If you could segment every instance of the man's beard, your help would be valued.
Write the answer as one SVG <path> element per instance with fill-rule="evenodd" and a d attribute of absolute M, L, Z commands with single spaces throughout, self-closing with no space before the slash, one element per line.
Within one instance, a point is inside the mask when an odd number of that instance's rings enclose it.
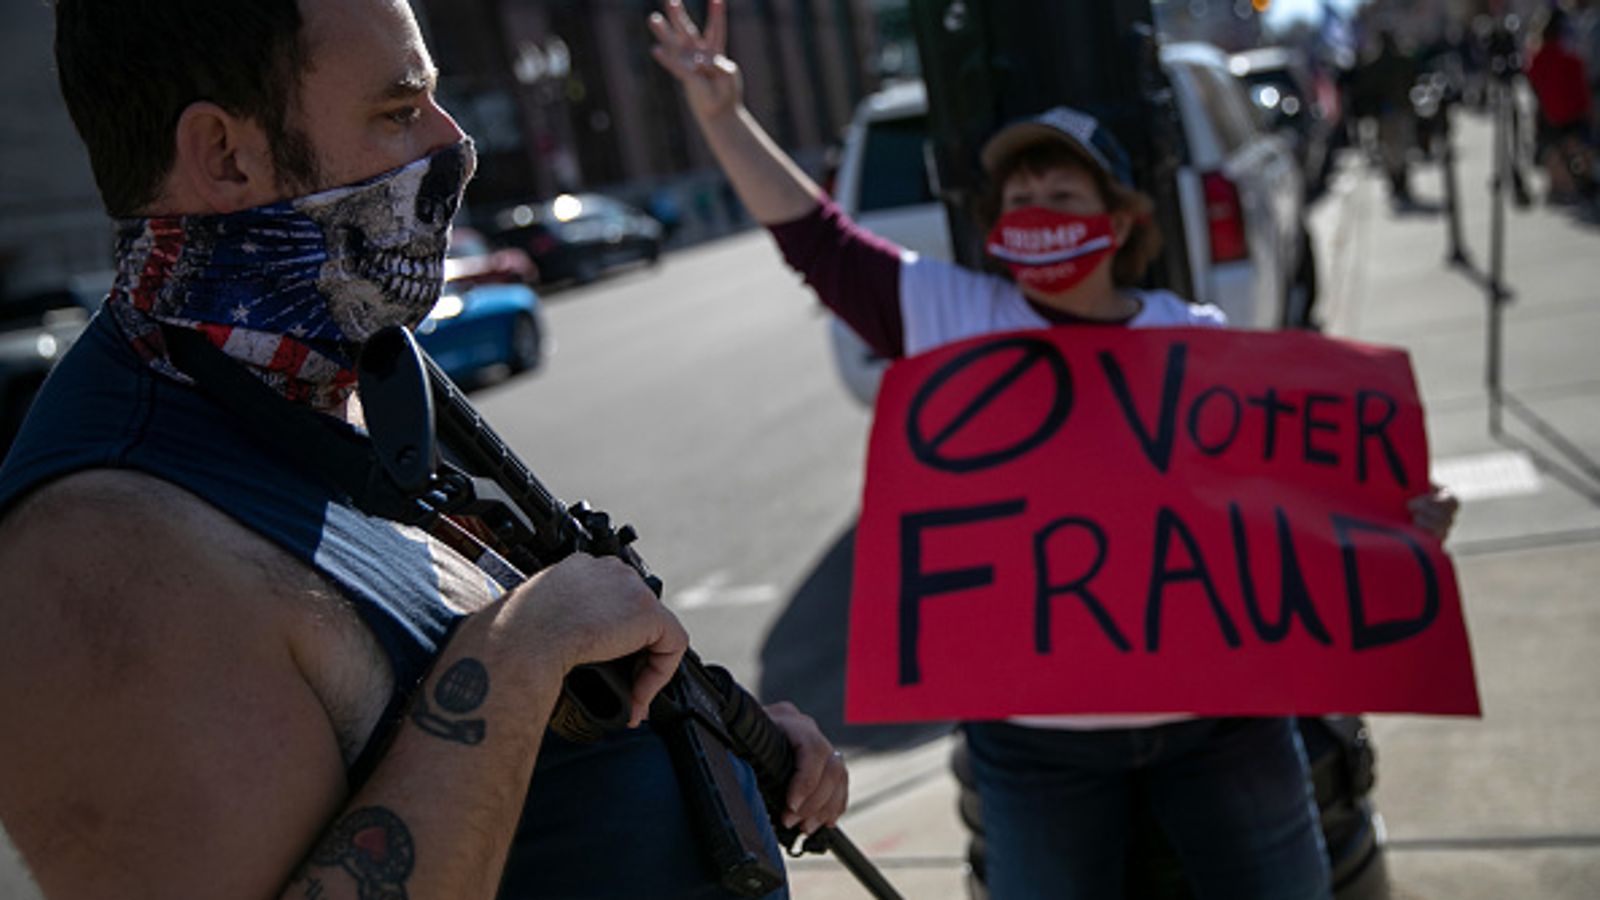
<path fill-rule="evenodd" d="M 305 132 L 291 125 L 286 124 L 268 135 L 275 172 L 276 187 L 281 194 L 292 197 L 314 193 L 331 186 L 323 184 L 323 176 L 314 148 Z"/>

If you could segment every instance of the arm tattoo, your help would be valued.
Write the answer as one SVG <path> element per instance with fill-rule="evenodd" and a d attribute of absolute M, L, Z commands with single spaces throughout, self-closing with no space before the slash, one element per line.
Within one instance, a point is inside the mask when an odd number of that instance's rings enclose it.
<path fill-rule="evenodd" d="M 489 692 L 489 677 L 487 668 L 478 660 L 468 657 L 457 661 L 439 677 L 433 689 L 433 699 L 438 708 L 438 713 L 428 703 L 426 690 L 419 693 L 411 717 L 414 722 L 427 733 L 443 739 L 468 745 L 479 745 L 485 738 L 486 723 L 483 718 L 466 719 L 461 717 L 479 708 Z"/>
<path fill-rule="evenodd" d="M 384 807 L 366 807 L 352 812 L 332 828 L 313 852 L 300 876 L 306 885 L 305 897 L 309 900 L 318 900 L 325 896 L 322 880 L 311 875 L 311 867 L 340 868 L 357 882 L 359 900 L 407 900 L 405 884 L 412 873 L 415 861 L 413 840 L 409 830 L 397 815 Z"/>

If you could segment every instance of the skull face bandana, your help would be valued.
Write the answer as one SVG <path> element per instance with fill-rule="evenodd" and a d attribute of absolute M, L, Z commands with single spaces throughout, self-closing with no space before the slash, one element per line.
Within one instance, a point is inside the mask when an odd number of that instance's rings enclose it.
<path fill-rule="evenodd" d="M 1037 207 L 1028 207 L 1009 211 L 1001 216 L 988 236 L 987 250 L 990 255 L 1006 265 L 1019 285 L 1030 287 L 1051 296 L 1068 291 L 1097 269 L 1116 249 L 1116 239 L 1109 214 L 1075 215 Z"/>
<path fill-rule="evenodd" d="M 339 405 L 355 387 L 355 357 L 366 338 L 387 325 L 414 325 L 422 320 L 440 296 L 450 224 L 476 166 L 470 138 L 403 167 L 356 184 L 230 214 L 131 219 L 119 222 L 116 253 L 117 276 L 106 305 L 141 356 L 159 372 L 188 381 L 168 360 L 161 324 L 197 330 L 287 398 L 324 410 Z"/>

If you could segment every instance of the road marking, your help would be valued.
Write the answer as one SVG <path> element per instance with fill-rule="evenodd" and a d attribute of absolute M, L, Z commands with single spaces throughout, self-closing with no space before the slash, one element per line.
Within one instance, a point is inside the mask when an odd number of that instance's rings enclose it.
<path fill-rule="evenodd" d="M 777 602 L 780 598 L 780 592 L 775 584 L 731 585 L 731 575 L 725 571 L 717 571 L 691 586 L 669 596 L 668 604 L 677 611 L 717 607 L 755 606 Z"/>
<path fill-rule="evenodd" d="M 1575 832 L 1565 833 L 1516 834 L 1450 837 L 1390 838 L 1385 843 L 1387 849 L 1395 851 L 1460 851 L 1515 850 L 1586 849 L 1600 846 L 1600 834 Z"/>
<path fill-rule="evenodd" d="M 1461 500 L 1465 501 L 1534 494 L 1542 490 L 1542 481 L 1536 468 L 1527 454 L 1515 451 L 1498 451 L 1489 453 L 1440 459 L 1433 462 L 1433 480 L 1447 487 Z"/>

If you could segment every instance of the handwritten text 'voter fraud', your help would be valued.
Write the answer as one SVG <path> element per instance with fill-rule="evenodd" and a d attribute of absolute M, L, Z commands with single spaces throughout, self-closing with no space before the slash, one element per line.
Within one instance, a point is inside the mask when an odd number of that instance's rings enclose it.
<path fill-rule="evenodd" d="M 1422 411 L 1404 353 L 1309 335 L 1197 329 L 1096 329 L 1079 327 L 978 338 L 895 364 L 884 379 L 872 437 L 852 604 L 846 715 L 855 722 L 1063 713 L 1188 712 L 1210 715 L 1394 711 L 1476 714 L 1477 697 L 1453 568 L 1435 539 L 1411 525 L 1405 501 L 1429 490 Z"/>

